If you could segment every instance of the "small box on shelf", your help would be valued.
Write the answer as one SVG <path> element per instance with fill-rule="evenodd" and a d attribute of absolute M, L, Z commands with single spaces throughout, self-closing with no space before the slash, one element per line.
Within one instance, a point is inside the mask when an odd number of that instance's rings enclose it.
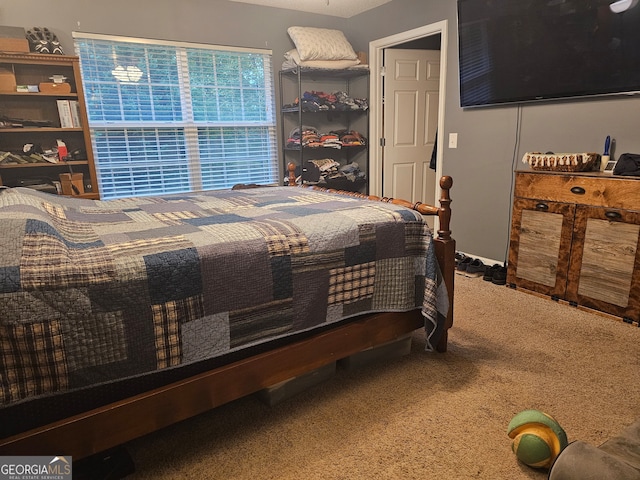
<path fill-rule="evenodd" d="M 39 92 L 39 88 L 38 85 L 17 85 L 16 90 L 17 92 L 24 93 L 35 93 Z"/>
<path fill-rule="evenodd" d="M 67 94 L 71 93 L 71 85 L 67 82 L 60 83 L 50 82 L 41 82 L 39 85 L 39 89 L 41 93 L 58 94 Z"/>
<path fill-rule="evenodd" d="M 10 70 L 6 68 L 0 68 L 0 92 L 16 92 L 17 86 L 15 74 Z"/>
<path fill-rule="evenodd" d="M 16 87 L 17 92 L 26 93 L 38 93 L 39 91 L 39 86 L 37 85 L 17 85 L 17 89 Z"/>
<path fill-rule="evenodd" d="M 26 37 L 26 33 L 23 27 L 8 26 L 0 25 L 0 52 L 23 53 L 28 53 L 30 50 L 29 43 Z"/>
<path fill-rule="evenodd" d="M 83 173 L 64 173 L 59 175 L 61 186 L 63 196 L 64 195 L 78 196 L 84 194 Z"/>
<path fill-rule="evenodd" d="M 29 53 L 30 49 L 28 40 L 25 38 L 6 38 L 0 37 L 0 52 L 21 53 Z"/>

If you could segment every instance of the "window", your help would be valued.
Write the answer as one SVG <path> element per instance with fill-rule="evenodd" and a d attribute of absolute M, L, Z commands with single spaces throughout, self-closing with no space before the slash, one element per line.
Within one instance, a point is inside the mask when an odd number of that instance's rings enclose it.
<path fill-rule="evenodd" d="M 270 51 L 223 47 L 78 33 L 74 32 L 76 51 L 80 58 L 81 72 L 102 199 L 228 188 L 237 183 L 257 183 L 266 184 L 278 182 L 278 160 Z"/>

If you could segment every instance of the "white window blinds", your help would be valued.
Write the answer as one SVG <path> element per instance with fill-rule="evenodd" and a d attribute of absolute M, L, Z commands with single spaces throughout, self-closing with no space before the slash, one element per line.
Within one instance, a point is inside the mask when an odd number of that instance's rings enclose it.
<path fill-rule="evenodd" d="M 273 184 L 278 182 L 278 159 L 270 51 L 137 39 L 80 33 L 74 32 L 76 51 L 79 58 L 100 189 L 103 199 L 228 188 L 237 183 Z"/>

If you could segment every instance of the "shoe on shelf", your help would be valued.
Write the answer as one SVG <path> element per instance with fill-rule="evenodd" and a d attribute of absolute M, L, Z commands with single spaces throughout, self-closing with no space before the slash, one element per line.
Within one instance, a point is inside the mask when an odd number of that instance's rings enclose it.
<path fill-rule="evenodd" d="M 485 270 L 486 266 L 484 264 L 481 260 L 476 258 L 471 261 L 468 265 L 466 269 L 466 276 L 473 277 L 479 277 L 484 275 Z"/>

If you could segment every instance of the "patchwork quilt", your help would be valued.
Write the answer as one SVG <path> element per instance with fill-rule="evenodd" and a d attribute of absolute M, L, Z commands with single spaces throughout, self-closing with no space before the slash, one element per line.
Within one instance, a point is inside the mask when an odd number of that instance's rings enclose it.
<path fill-rule="evenodd" d="M 0 189 L 0 407 L 32 398 L 109 382 L 196 362 L 368 312 L 422 310 L 429 349 L 442 318 L 436 305 L 444 305 L 430 231 L 419 213 L 394 205 L 294 187 L 277 187 L 101 201 L 63 197 L 21 188 Z"/>

